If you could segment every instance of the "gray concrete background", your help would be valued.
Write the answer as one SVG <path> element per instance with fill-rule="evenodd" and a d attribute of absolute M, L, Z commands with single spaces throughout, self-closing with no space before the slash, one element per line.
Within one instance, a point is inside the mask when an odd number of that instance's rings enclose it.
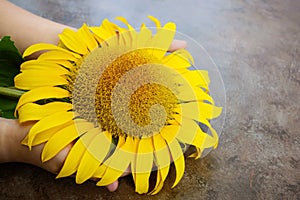
<path fill-rule="evenodd" d="M 93 25 L 99 25 L 103 18 L 107 18 L 111 20 L 116 16 L 125 16 L 131 24 L 137 26 L 144 21 L 148 21 L 146 16 L 150 14 L 156 16 L 164 23 L 170 20 L 176 22 L 179 31 L 188 35 L 203 45 L 210 54 L 218 66 L 225 85 L 226 95 L 226 118 L 220 140 L 219 147 L 201 160 L 187 159 L 185 175 L 177 187 L 170 189 L 174 176 L 174 169 L 162 191 L 156 196 L 137 195 L 134 191 L 133 182 L 129 177 L 121 179 L 118 191 L 114 193 L 107 192 L 105 188 L 96 187 L 93 181 L 89 181 L 81 185 L 76 185 L 73 178 L 67 178 L 55 180 L 55 176 L 40 169 L 29 165 L 13 163 L 0 165 L 0 199 L 300 199 L 300 136 L 300 64 L 300 0 L 212 0 L 208 1 L 200 0 L 189 0 L 185 1 L 177 0 L 130 0 L 112 1 L 104 0 L 100 1 L 92 0 L 44 0 L 11 0 L 15 3 L 32 12 L 55 21 L 78 27 L 84 22 Z"/>

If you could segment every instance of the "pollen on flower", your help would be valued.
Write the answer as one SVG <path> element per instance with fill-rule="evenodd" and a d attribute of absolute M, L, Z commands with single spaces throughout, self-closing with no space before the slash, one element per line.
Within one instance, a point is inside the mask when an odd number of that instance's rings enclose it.
<path fill-rule="evenodd" d="M 91 53 L 84 61 L 82 66 L 83 70 L 79 71 L 78 81 L 82 85 L 87 85 L 76 90 L 80 94 L 76 94 L 79 101 L 73 103 L 77 112 L 86 119 L 99 125 L 103 130 L 108 131 L 114 135 L 131 135 L 137 137 L 146 137 L 151 136 L 160 131 L 160 129 L 172 119 L 173 109 L 178 102 L 174 90 L 175 85 L 172 81 L 172 75 L 165 70 L 159 69 L 159 61 L 153 55 L 149 54 L 149 50 L 141 49 L 119 53 L 125 50 L 123 50 L 113 48 L 104 50 L 101 48 Z M 113 93 L 116 92 L 115 88 L 120 85 L 125 88 L 115 94 L 118 98 L 113 98 Z M 129 117 L 135 125 L 131 125 L 124 119 Z M 156 104 L 165 110 L 159 109 L 154 109 Z M 90 74 L 98 74 L 96 78 L 91 77 Z M 135 127 L 144 127 L 143 132 Z M 120 80 L 126 76 L 127 77 L 121 84 Z M 140 81 L 146 84 L 139 85 Z M 152 123 L 153 126 L 145 127 Z M 138 71 L 133 69 L 142 68 Z M 91 96 L 92 94 L 94 97 L 93 102 Z M 135 71 L 135 73 L 130 74 L 131 71 Z M 123 127 L 127 126 L 126 131 Z M 163 82 L 164 85 L 158 84 Z M 87 83 L 91 84 L 88 87 Z"/>
<path fill-rule="evenodd" d="M 166 124 L 168 119 L 172 118 L 174 105 L 177 103 L 177 99 L 170 89 L 155 82 L 159 82 L 168 81 L 169 77 L 161 71 L 148 68 L 137 73 L 130 74 L 131 70 L 141 67 L 153 62 L 157 62 L 154 57 L 149 55 L 146 51 L 140 50 L 134 50 L 126 53 L 120 56 L 111 63 L 106 69 L 99 80 L 95 99 L 96 111 L 99 122 L 102 128 L 116 135 L 129 134 L 138 137 L 146 137 L 151 136 L 159 131 L 162 126 Z M 112 98 L 115 87 L 119 84 L 126 85 L 120 93 L 119 91 L 117 98 Z M 137 87 L 132 94 L 132 90 L 141 80 L 145 81 L 146 79 L 147 84 Z M 142 132 L 135 128 L 136 126 L 141 127 L 145 127 L 151 123 L 155 123 Z M 156 109 L 151 109 L 155 105 L 161 105 L 164 109 L 164 113 Z M 130 116 L 131 120 L 135 123 L 131 128 L 130 123 L 125 120 L 126 116 Z M 153 122 L 151 122 L 150 115 L 150 109 L 155 118 Z M 126 80 L 122 83 L 120 83 L 120 79 L 125 75 L 127 75 Z M 115 106 L 114 110 L 117 110 L 117 114 L 112 113 L 112 104 Z M 124 99 L 130 99 L 127 104 L 122 103 Z M 126 130 L 121 128 L 127 126 Z M 122 117 L 116 118 L 116 115 Z M 166 120 L 164 115 L 166 113 Z M 160 122 L 164 119 L 163 123 Z M 127 123 L 123 125 L 122 123 Z"/>
<path fill-rule="evenodd" d="M 150 84 L 144 85 L 136 90 L 134 94 L 131 96 L 130 105 L 129 103 L 130 113 L 132 118 L 134 122 L 141 126 L 145 126 L 150 123 L 149 111 L 152 106 L 158 104 L 162 105 L 163 106 L 165 110 L 167 115 L 167 119 L 172 119 L 174 105 L 177 103 L 177 99 L 175 95 L 174 95 L 172 91 L 164 86 L 154 83 Z"/>

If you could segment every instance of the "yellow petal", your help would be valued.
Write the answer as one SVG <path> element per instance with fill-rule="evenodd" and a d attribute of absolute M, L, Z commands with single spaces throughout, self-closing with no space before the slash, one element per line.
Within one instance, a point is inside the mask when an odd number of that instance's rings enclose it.
<path fill-rule="evenodd" d="M 161 136 L 165 139 L 169 147 L 170 153 L 174 162 L 176 170 L 176 178 L 172 188 L 176 186 L 178 184 L 182 177 L 184 173 L 185 165 L 184 160 L 184 156 L 180 145 L 176 139 L 174 139 L 171 137 L 165 132 L 161 132 Z"/>
<path fill-rule="evenodd" d="M 119 32 L 119 36 L 122 37 L 123 37 L 124 40 L 126 45 L 129 46 L 133 47 L 134 49 L 136 46 L 132 44 L 137 42 L 136 41 L 137 34 L 134 28 L 127 22 L 126 18 L 122 17 L 118 16 L 120 17 L 116 17 L 115 19 L 120 21 L 124 23 L 128 28 L 129 29 L 122 28 L 118 28 Z"/>
<path fill-rule="evenodd" d="M 101 31 L 99 31 L 99 27 L 90 27 L 90 29 L 94 34 L 94 36 L 97 42 L 100 44 L 105 40 L 103 39 L 99 36 L 99 34 L 96 33 Z"/>
<path fill-rule="evenodd" d="M 211 126 L 208 120 L 205 122 L 211 131 L 212 135 L 212 136 L 207 133 L 203 132 L 199 125 L 193 120 L 188 118 L 177 116 L 179 115 L 174 115 L 174 117 L 178 122 L 179 120 L 181 126 L 177 133 L 177 137 L 181 142 L 193 145 L 196 147 L 201 149 L 201 151 L 206 148 L 216 147 L 218 142 L 218 135 L 214 129 Z"/>
<path fill-rule="evenodd" d="M 159 59 L 163 58 L 163 57 L 169 48 L 174 38 L 176 26 L 174 23 L 167 23 L 164 27 L 159 29 L 152 39 L 147 42 L 146 46 L 152 48 L 156 49 L 152 51 L 155 56 Z"/>
<path fill-rule="evenodd" d="M 183 101 L 207 101 L 211 103 L 212 104 L 214 104 L 214 101 L 212 97 L 201 89 L 202 88 L 197 87 L 193 87 L 185 85 L 183 85 L 178 87 L 178 95 L 176 95 L 177 97 L 178 98 Z"/>
<path fill-rule="evenodd" d="M 116 36 L 111 37 L 104 41 L 99 44 L 103 47 L 105 46 L 110 47 L 114 47 L 118 46 L 119 41 L 119 37 L 122 37 L 120 36 L 114 35 Z"/>
<path fill-rule="evenodd" d="M 149 192 L 150 195 L 154 195 L 156 194 L 162 189 L 163 185 L 164 182 L 160 179 L 162 179 L 161 174 L 159 170 L 157 170 L 156 180 L 156 184 L 154 188 L 151 192 Z"/>
<path fill-rule="evenodd" d="M 187 144 L 194 145 L 194 146 L 202 149 L 204 148 L 204 144 L 207 139 L 207 137 L 211 137 L 211 136 L 206 133 L 204 133 L 196 122 L 190 119 L 186 118 L 182 118 L 180 123 L 181 125 L 180 126 L 176 125 L 170 125 L 166 126 L 165 131 L 166 132 L 162 134 L 166 137 L 166 133 L 172 133 L 176 134 L 176 138 L 181 142 Z M 210 138 L 208 138 L 207 145 L 212 145 L 209 147 L 211 147 L 215 144 L 215 140 L 211 141 Z"/>
<path fill-rule="evenodd" d="M 193 59 L 189 52 L 188 51 L 184 49 L 180 49 L 166 56 L 162 59 L 162 63 L 174 69 L 182 69 L 187 68 L 193 65 Z"/>
<path fill-rule="evenodd" d="M 133 43 L 136 43 L 136 41 L 133 41 L 133 39 L 131 35 L 131 32 L 126 29 L 125 31 L 123 30 L 119 32 L 118 41 L 120 47 L 125 46 L 131 48 L 133 47 Z"/>
<path fill-rule="evenodd" d="M 166 167 L 158 169 L 157 176 L 157 180 L 155 188 L 148 194 L 154 195 L 156 194 L 163 188 L 164 182 L 168 174 L 169 170 L 169 166 Z"/>
<path fill-rule="evenodd" d="M 146 27 L 145 23 L 142 23 L 140 27 L 140 29 L 145 28 Z"/>
<path fill-rule="evenodd" d="M 198 86 L 205 89 L 205 90 L 209 91 L 209 87 L 208 89 L 209 84 L 209 80 L 203 72 L 199 70 L 186 70 L 186 72 L 181 74 L 182 78 L 183 78 L 190 84 L 188 85 L 194 86 Z"/>
<path fill-rule="evenodd" d="M 73 71 L 76 69 L 76 65 L 80 65 L 81 61 L 81 59 L 75 59 L 76 63 L 73 62 L 75 61 L 70 61 L 68 60 L 64 57 L 60 59 L 55 59 L 55 57 L 51 58 L 53 59 L 39 59 L 39 58 L 36 60 L 30 60 L 23 63 L 24 64 L 28 62 L 33 62 L 37 63 L 37 66 L 40 63 L 47 63 L 57 65 L 62 68 L 66 69 L 68 72 Z M 45 52 L 47 54 L 51 52 Z M 55 54 L 57 53 L 55 52 L 54 52 Z M 59 57 L 61 57 L 60 55 Z"/>
<path fill-rule="evenodd" d="M 218 144 L 218 135 L 215 130 L 211 127 L 210 126 L 210 131 L 212 134 L 212 136 L 208 134 L 204 133 L 203 135 L 203 131 L 201 134 L 200 132 L 196 134 L 196 138 L 195 136 L 193 143 L 191 144 L 198 148 L 195 149 L 198 149 L 196 155 L 196 159 L 200 157 L 202 151 L 207 148 L 216 148 Z M 200 153 L 199 151 L 200 149 Z"/>
<path fill-rule="evenodd" d="M 67 60 L 59 60 L 53 59 L 55 60 L 46 61 L 48 62 L 52 62 L 57 64 L 61 66 L 70 70 L 71 71 L 72 71 L 76 68 L 75 64 Z M 41 61 L 40 59 L 39 61 Z"/>
<path fill-rule="evenodd" d="M 111 142 L 111 134 L 107 132 L 99 132 L 102 130 L 100 130 L 95 129 L 91 131 L 97 131 L 96 135 L 88 146 L 87 149 L 88 149 L 83 156 L 77 172 L 77 177 L 76 182 L 80 184 L 81 183 L 92 177 L 95 173 L 97 169 L 106 157 L 108 154 L 112 143 Z"/>
<path fill-rule="evenodd" d="M 107 166 L 105 165 L 100 165 L 95 171 L 92 177 L 95 178 L 99 179 L 102 178 L 104 174 L 107 169 Z"/>
<path fill-rule="evenodd" d="M 68 74 L 68 72 L 64 70 L 47 69 L 43 69 L 41 68 L 39 69 L 31 69 L 23 70 L 21 74 L 25 75 L 23 76 L 28 76 L 30 73 L 32 77 L 30 78 L 34 78 L 36 76 L 42 76 L 44 78 L 48 78 L 46 77 L 48 73 L 48 76 L 55 77 L 61 77 L 59 76 L 64 77 L 62 76 Z M 46 71 L 47 70 L 49 71 Z"/>
<path fill-rule="evenodd" d="M 206 114 L 206 119 L 213 119 L 219 116 L 222 112 L 222 107 L 218 107 L 210 104 L 208 103 L 203 102 L 199 102 L 200 110 L 200 114 L 201 116 L 203 112 L 204 113 Z M 203 115 L 204 117 L 204 114 Z"/>
<path fill-rule="evenodd" d="M 175 140 L 174 140 L 170 143 L 168 143 L 171 154 L 174 161 L 175 166 L 176 170 L 176 178 L 172 187 L 172 188 L 176 186 L 179 182 L 183 176 L 184 174 L 185 168 L 185 164 L 184 157 L 180 144 Z"/>
<path fill-rule="evenodd" d="M 152 139 L 151 137 L 147 138 L 142 138 L 139 143 L 138 150 L 136 155 L 135 172 L 134 172 L 136 176 L 136 181 L 135 185 L 136 185 L 135 191 L 139 193 L 140 194 L 147 193 L 149 189 L 149 180 L 152 169 L 153 163 L 153 151 L 154 149 Z"/>
<path fill-rule="evenodd" d="M 212 134 L 212 136 L 211 137 L 207 137 L 206 139 L 208 143 L 208 139 L 211 139 L 212 143 L 215 142 L 213 146 L 213 148 L 217 148 L 219 139 L 218 135 L 214 128 L 210 127 L 209 128 L 209 129 Z M 205 149 L 205 146 L 204 147 Z"/>
<path fill-rule="evenodd" d="M 182 142 L 187 144 L 191 144 L 195 137 L 195 135 L 198 131 L 202 131 L 201 130 L 198 124 L 192 119 L 184 117 L 181 116 L 183 115 L 174 115 L 174 118 L 178 121 L 180 125 L 172 125 L 166 126 L 166 131 L 169 132 L 173 132 L 176 134 L 176 138 L 180 140 Z M 185 111 L 184 109 L 183 111 Z"/>
<path fill-rule="evenodd" d="M 177 125 L 169 125 L 164 128 L 164 131 L 166 132 L 162 132 L 162 135 L 166 137 L 165 135 L 168 133 L 169 134 L 171 133 L 176 135 L 176 139 L 177 138 L 182 142 L 190 144 L 193 141 L 194 137 L 193 138 L 194 133 L 190 133 L 190 130 L 186 130 L 182 127 Z M 186 127 L 188 127 L 187 125 Z"/>
<path fill-rule="evenodd" d="M 106 170 L 100 181 L 98 181 L 96 185 L 99 186 L 106 186 L 114 182 L 125 172 L 127 167 L 129 166 L 129 162 L 122 162 L 124 163 L 119 163 L 123 165 L 122 166 L 126 165 L 125 169 L 122 171 L 118 169 L 112 168 L 108 166 L 105 165 L 101 167 L 105 167 Z"/>
<path fill-rule="evenodd" d="M 74 121 L 74 123 L 70 124 L 70 125 L 63 128 L 53 135 L 48 141 L 45 145 L 42 152 L 42 161 L 44 162 L 51 159 L 52 158 L 56 155 L 65 147 L 77 138 L 79 137 L 87 131 L 93 128 L 93 124 L 85 121 Z"/>
<path fill-rule="evenodd" d="M 104 19 L 100 27 L 90 27 L 90 30 L 94 33 L 96 37 L 95 37 L 99 43 L 101 43 L 106 40 L 117 35 L 116 31 L 118 26 L 106 19 Z"/>
<path fill-rule="evenodd" d="M 166 142 L 162 136 L 161 134 L 157 134 L 153 136 L 154 152 L 157 167 L 160 168 L 169 167 L 170 163 L 170 154 L 167 143 Z"/>
<path fill-rule="evenodd" d="M 119 35 L 121 38 L 122 36 L 125 41 L 125 43 L 128 47 L 129 46 L 133 48 L 136 48 L 137 46 L 137 34 L 134 28 L 130 25 L 126 19 L 127 18 L 122 17 L 118 16 L 120 17 L 116 17 L 116 19 L 122 22 L 128 27 L 128 31 L 121 31 Z"/>
<path fill-rule="evenodd" d="M 57 75 L 55 72 L 45 71 L 41 71 L 27 70 L 18 75 L 14 78 L 15 84 L 16 87 L 20 89 L 27 90 L 28 90 L 41 87 L 52 86 L 67 85 L 68 83 L 67 79 L 65 77 Z"/>
<path fill-rule="evenodd" d="M 203 120 L 216 118 L 217 117 L 221 114 L 222 110 L 222 108 L 221 107 L 217 107 L 208 103 L 202 102 L 191 102 L 187 103 L 179 104 L 182 110 L 181 112 L 177 109 L 174 111 L 179 111 L 180 114 L 185 117 L 196 120 L 202 122 Z"/>
<path fill-rule="evenodd" d="M 161 26 L 161 24 L 159 20 L 153 16 L 149 15 L 148 18 L 152 20 L 155 24 L 157 28 L 160 28 Z"/>
<path fill-rule="evenodd" d="M 105 30 L 110 32 L 111 36 L 114 35 L 116 35 L 116 31 L 118 27 L 117 25 L 113 23 L 106 19 L 104 20 L 103 21 L 101 25 L 101 28 L 102 26 L 104 30 L 105 28 Z"/>
<path fill-rule="evenodd" d="M 110 166 L 108 166 L 104 164 L 103 164 L 99 166 L 94 173 L 93 177 L 100 178 L 102 178 L 104 174 L 109 167 Z M 117 146 L 114 148 L 117 149 L 124 145 L 125 143 L 125 138 L 121 136 L 120 136 L 118 140 Z"/>
<path fill-rule="evenodd" d="M 76 116 L 75 115 L 73 112 L 68 112 L 62 111 L 64 112 L 59 112 L 49 116 L 45 117 L 36 123 L 30 130 L 28 134 L 28 136 L 29 136 L 34 133 L 36 134 L 40 132 L 44 131 L 50 128 L 58 126 L 66 123 L 73 120 L 72 119 Z"/>
<path fill-rule="evenodd" d="M 127 19 L 121 16 L 116 17 L 115 19 L 120 21 L 124 23 L 128 28 L 131 32 L 131 30 L 136 30 L 127 22 L 129 21 L 125 20 Z"/>
<path fill-rule="evenodd" d="M 82 24 L 84 25 L 78 30 L 78 32 L 81 37 L 83 41 L 84 40 L 89 50 L 89 51 L 93 51 L 94 49 L 98 47 L 98 43 L 97 42 L 93 36 L 93 35 L 88 28 L 86 24 Z"/>
<path fill-rule="evenodd" d="M 167 176 L 169 171 L 169 167 L 171 162 L 170 157 L 170 153 L 168 147 L 168 146 L 165 141 L 160 134 L 155 134 L 157 135 L 154 135 L 152 139 L 153 139 L 154 149 L 155 149 L 154 154 L 155 162 L 158 169 L 157 172 L 157 181 L 155 187 L 150 193 L 152 195 L 156 194 L 162 189 L 163 185 L 164 182 Z"/>
<path fill-rule="evenodd" d="M 165 126 L 161 129 L 160 134 L 167 142 L 172 141 L 176 138 L 177 132 L 172 131 L 172 126 L 170 129 L 170 126 Z"/>
<path fill-rule="evenodd" d="M 74 31 L 70 29 L 64 29 L 64 30 L 60 35 L 59 33 L 59 37 L 61 41 L 66 47 L 72 51 L 77 53 L 80 54 L 85 55 L 89 53 L 87 46 L 87 45 L 83 39 L 79 36 L 79 34 Z"/>
<path fill-rule="evenodd" d="M 136 185 L 136 172 L 135 174 L 136 170 L 136 157 L 132 159 L 130 167 L 131 169 L 133 180 Z M 133 141 L 132 148 L 132 152 L 137 152 L 138 150 L 140 139 L 138 138 L 134 138 Z"/>
<path fill-rule="evenodd" d="M 21 141 L 21 144 L 28 146 L 28 135 L 24 136 L 26 137 Z"/>
<path fill-rule="evenodd" d="M 180 128 L 173 125 L 174 129 L 178 128 L 177 129 L 177 139 L 186 144 L 190 144 L 202 149 L 203 148 L 203 144 L 206 139 L 209 135 L 206 134 L 208 133 L 204 133 L 200 127 L 194 120 L 182 117 L 181 122 Z"/>
<path fill-rule="evenodd" d="M 204 70 L 198 70 L 201 75 L 201 76 L 204 81 L 203 82 L 207 83 L 209 85 L 210 84 L 210 80 L 209 76 L 208 71 Z"/>
<path fill-rule="evenodd" d="M 52 127 L 44 131 L 40 132 L 36 134 L 31 134 L 31 136 L 28 136 L 27 134 L 27 143 L 24 144 L 29 147 L 30 151 L 32 147 L 33 146 L 39 145 L 46 142 L 56 133 L 65 127 L 70 125 L 73 123 L 70 121 L 55 127 Z M 24 143 L 26 141 L 25 139 Z"/>
<path fill-rule="evenodd" d="M 199 147 L 202 152 L 205 148 L 210 148 L 215 146 L 216 145 L 218 141 L 217 142 L 217 138 L 215 138 L 209 135 L 202 132 L 198 132 L 196 135 L 192 144 L 197 147 Z"/>
<path fill-rule="evenodd" d="M 152 34 L 151 30 L 146 27 L 145 27 L 141 28 L 141 29 L 137 36 L 137 48 L 141 48 L 145 47 L 145 44 L 151 39 L 152 35 Z"/>
<path fill-rule="evenodd" d="M 38 140 L 37 136 L 43 136 L 41 137 L 43 140 L 47 139 L 47 141 L 51 135 L 52 137 L 54 131 L 58 131 L 56 127 L 60 129 L 63 127 L 67 126 L 71 122 L 74 117 L 74 113 L 70 112 L 59 112 L 52 115 L 43 118 L 35 124 L 33 126 L 30 130 L 28 134 L 28 143 L 30 147 L 34 141 Z"/>
<path fill-rule="evenodd" d="M 75 170 L 77 170 L 82 157 L 86 150 L 86 145 L 79 139 L 74 145 L 69 152 L 65 160 L 62 168 L 56 178 L 66 177 L 71 175 L 77 171 Z M 85 136 L 84 134 L 83 138 Z"/>
<path fill-rule="evenodd" d="M 77 170 L 82 158 L 82 157 L 87 149 L 86 147 L 98 133 L 99 132 L 91 131 L 89 135 L 89 133 L 84 134 L 74 145 L 67 156 L 63 166 L 56 178 L 59 178 L 69 176 L 73 174 Z"/>
<path fill-rule="evenodd" d="M 105 161 L 103 165 L 107 166 L 107 168 L 102 178 L 97 184 L 97 186 L 104 186 L 112 183 L 118 179 L 126 170 L 128 167 L 130 163 L 134 158 L 135 155 L 133 151 L 132 153 L 133 143 L 134 145 L 133 138 L 129 135 L 126 139 L 125 143 L 119 147 L 117 147 L 113 154 Z"/>
<path fill-rule="evenodd" d="M 17 110 L 22 106 L 25 104 L 30 103 L 36 102 L 36 101 L 44 99 L 56 98 L 60 98 L 69 97 L 70 95 L 70 93 L 66 90 L 61 88 L 55 87 L 40 87 L 31 90 L 22 95 L 16 107 L 16 111 Z"/>
<path fill-rule="evenodd" d="M 54 50 L 60 52 L 65 52 L 63 53 L 68 54 L 74 56 L 78 58 L 80 58 L 79 55 L 76 54 L 67 50 L 52 44 L 43 43 L 40 43 L 32 45 L 25 50 L 23 54 L 23 57 L 26 57 L 30 55 L 39 51 L 50 50 Z"/>
<path fill-rule="evenodd" d="M 22 123 L 28 121 L 36 121 L 41 119 L 52 114 L 62 111 L 67 111 L 73 108 L 71 103 L 61 102 L 51 102 L 44 105 L 40 105 L 33 103 L 28 103 L 22 106 L 18 109 L 19 117 L 19 122 Z"/>
<path fill-rule="evenodd" d="M 52 70 L 56 72 L 56 73 L 60 75 L 69 74 L 69 71 L 65 68 L 53 62 L 47 61 L 34 60 L 30 60 L 23 63 L 22 62 L 21 68 L 21 72 L 29 70 L 29 71 L 32 70 L 39 71 L 39 70 L 43 71 L 48 70 L 52 71 Z"/>
<path fill-rule="evenodd" d="M 38 60 L 60 60 L 77 62 L 79 62 L 77 61 L 81 59 L 81 56 L 80 58 L 76 58 L 75 56 L 69 54 L 69 53 L 58 51 L 53 50 L 53 51 L 46 52 L 42 54 L 38 57 Z"/>
<path fill-rule="evenodd" d="M 191 158 L 191 157 L 195 158 L 195 160 L 200 158 L 202 152 L 200 148 L 196 148 L 196 152 L 195 152 L 187 157 Z"/>

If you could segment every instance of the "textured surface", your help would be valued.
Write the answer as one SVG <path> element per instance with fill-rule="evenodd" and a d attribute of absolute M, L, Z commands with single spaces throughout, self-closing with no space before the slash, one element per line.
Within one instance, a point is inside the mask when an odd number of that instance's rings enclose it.
<path fill-rule="evenodd" d="M 70 0 L 49 0 L 45 1 L 33 0 L 24 1 L 20 0 L 12 0 L 17 4 L 37 14 L 50 19 L 73 26 L 78 27 L 84 22 L 93 25 L 98 25 L 102 19 L 106 17 L 112 20 L 116 16 L 122 15 L 137 27 L 150 13 L 165 22 L 169 20 L 175 21 L 178 26 L 178 30 L 189 35 L 205 47 L 218 65 L 225 84 L 227 99 L 226 112 L 226 119 L 219 147 L 204 158 L 195 162 L 187 158 L 185 175 L 177 187 L 170 189 L 174 176 L 174 169 L 162 191 L 156 196 L 142 196 L 135 193 L 131 179 L 127 177 L 120 180 L 120 187 L 116 193 L 108 193 L 105 188 L 96 187 L 92 180 L 81 185 L 76 185 L 73 178 L 54 180 L 55 176 L 38 168 L 27 165 L 13 163 L 0 165 L 0 199 L 153 199 L 297 199 L 300 195 L 300 104 L 300 1 L 294 0 L 231 0 L 191 1 L 171 0 L 122 1 Z"/>

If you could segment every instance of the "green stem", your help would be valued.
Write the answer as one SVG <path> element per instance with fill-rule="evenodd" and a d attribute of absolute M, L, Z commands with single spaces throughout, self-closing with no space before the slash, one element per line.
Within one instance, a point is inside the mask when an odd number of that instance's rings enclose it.
<path fill-rule="evenodd" d="M 5 87 L 0 87 L 0 95 L 5 96 L 11 98 L 18 99 L 26 92 L 24 91 L 13 88 Z"/>

